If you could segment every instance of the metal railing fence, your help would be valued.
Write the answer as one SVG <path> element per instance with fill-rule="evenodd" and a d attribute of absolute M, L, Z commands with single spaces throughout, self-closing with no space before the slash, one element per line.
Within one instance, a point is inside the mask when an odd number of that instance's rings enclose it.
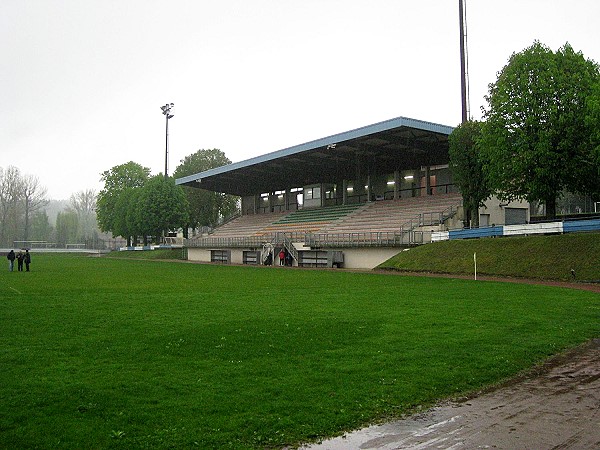
<path fill-rule="evenodd" d="M 261 248 L 268 243 L 276 246 L 285 246 L 290 252 L 291 242 L 301 242 L 306 246 L 314 248 L 369 247 L 402 247 L 420 244 L 424 242 L 422 231 L 408 230 L 397 232 L 360 232 L 338 233 L 274 233 L 269 235 L 245 237 L 236 237 L 204 238 L 188 241 L 185 245 L 191 248 Z"/>

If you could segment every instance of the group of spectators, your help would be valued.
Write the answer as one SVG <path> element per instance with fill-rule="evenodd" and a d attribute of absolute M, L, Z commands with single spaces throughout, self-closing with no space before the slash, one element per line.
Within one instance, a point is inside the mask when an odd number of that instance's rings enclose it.
<path fill-rule="evenodd" d="M 293 258 L 291 254 L 283 247 L 278 254 L 279 260 L 279 266 L 293 266 Z M 273 263 L 273 253 L 270 251 L 264 261 L 264 265 L 271 266 Z"/>
<path fill-rule="evenodd" d="M 7 258 L 9 262 L 9 270 L 11 273 L 14 269 L 14 261 L 17 260 L 18 271 L 23 271 L 23 265 L 25 265 L 26 271 L 30 271 L 31 256 L 28 249 L 26 249 L 24 254 L 21 250 L 16 255 L 13 249 L 7 254 Z"/>

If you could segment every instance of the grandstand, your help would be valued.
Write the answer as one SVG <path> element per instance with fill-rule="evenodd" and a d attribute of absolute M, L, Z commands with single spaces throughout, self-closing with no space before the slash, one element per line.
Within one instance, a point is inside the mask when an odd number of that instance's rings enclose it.
<path fill-rule="evenodd" d="M 242 214 L 217 228 L 211 234 L 187 241 L 188 259 L 209 262 L 248 264 L 277 263 L 277 255 L 281 249 L 291 257 L 294 266 L 372 268 L 409 246 L 431 242 L 432 234 L 463 226 L 462 197 L 453 184 L 448 165 L 448 138 L 452 127 L 400 117 L 189 176 L 176 180 L 178 185 L 204 189 L 240 196 Z M 528 220 L 528 204 L 504 204 L 492 199 L 482 218 L 490 222 L 502 224 L 507 211 L 520 221 Z"/>

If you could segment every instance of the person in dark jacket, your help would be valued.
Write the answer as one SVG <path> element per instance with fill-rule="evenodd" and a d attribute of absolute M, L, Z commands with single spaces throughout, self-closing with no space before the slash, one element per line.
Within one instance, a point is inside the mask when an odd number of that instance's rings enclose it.
<path fill-rule="evenodd" d="M 24 255 L 21 250 L 19 252 L 16 256 L 17 261 L 18 271 L 23 271 L 23 265 Z"/>
<path fill-rule="evenodd" d="M 9 271 L 12 272 L 14 267 L 14 261 L 16 257 L 14 252 L 15 251 L 11 249 L 9 253 L 7 254 L 7 258 L 9 262 Z"/>
<path fill-rule="evenodd" d="M 31 256 L 28 249 L 23 257 L 24 264 L 25 262 L 26 271 L 30 271 L 30 268 Z"/>

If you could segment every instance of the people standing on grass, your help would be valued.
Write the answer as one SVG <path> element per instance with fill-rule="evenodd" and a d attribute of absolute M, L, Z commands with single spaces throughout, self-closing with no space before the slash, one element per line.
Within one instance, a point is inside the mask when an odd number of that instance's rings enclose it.
<path fill-rule="evenodd" d="M 21 250 L 19 252 L 16 256 L 17 261 L 18 271 L 23 271 L 23 263 L 24 255 Z"/>
<path fill-rule="evenodd" d="M 26 252 L 24 256 L 23 255 L 23 260 L 25 264 L 26 270 L 27 271 L 28 271 L 29 273 L 30 269 L 31 256 L 28 249 L 26 249 Z"/>
<path fill-rule="evenodd" d="M 26 249 L 24 255 L 21 250 L 17 255 L 12 248 L 8 254 L 7 253 L 7 258 L 9 262 L 9 271 L 12 272 L 14 271 L 14 264 L 15 258 L 17 261 L 18 270 L 19 272 L 23 271 L 23 264 L 25 265 L 26 271 L 30 271 L 31 256 L 28 249 Z"/>
<path fill-rule="evenodd" d="M 7 258 L 9 262 L 9 271 L 12 272 L 14 267 L 14 261 L 16 257 L 14 252 L 15 251 L 11 249 L 9 253 L 7 254 Z"/>

